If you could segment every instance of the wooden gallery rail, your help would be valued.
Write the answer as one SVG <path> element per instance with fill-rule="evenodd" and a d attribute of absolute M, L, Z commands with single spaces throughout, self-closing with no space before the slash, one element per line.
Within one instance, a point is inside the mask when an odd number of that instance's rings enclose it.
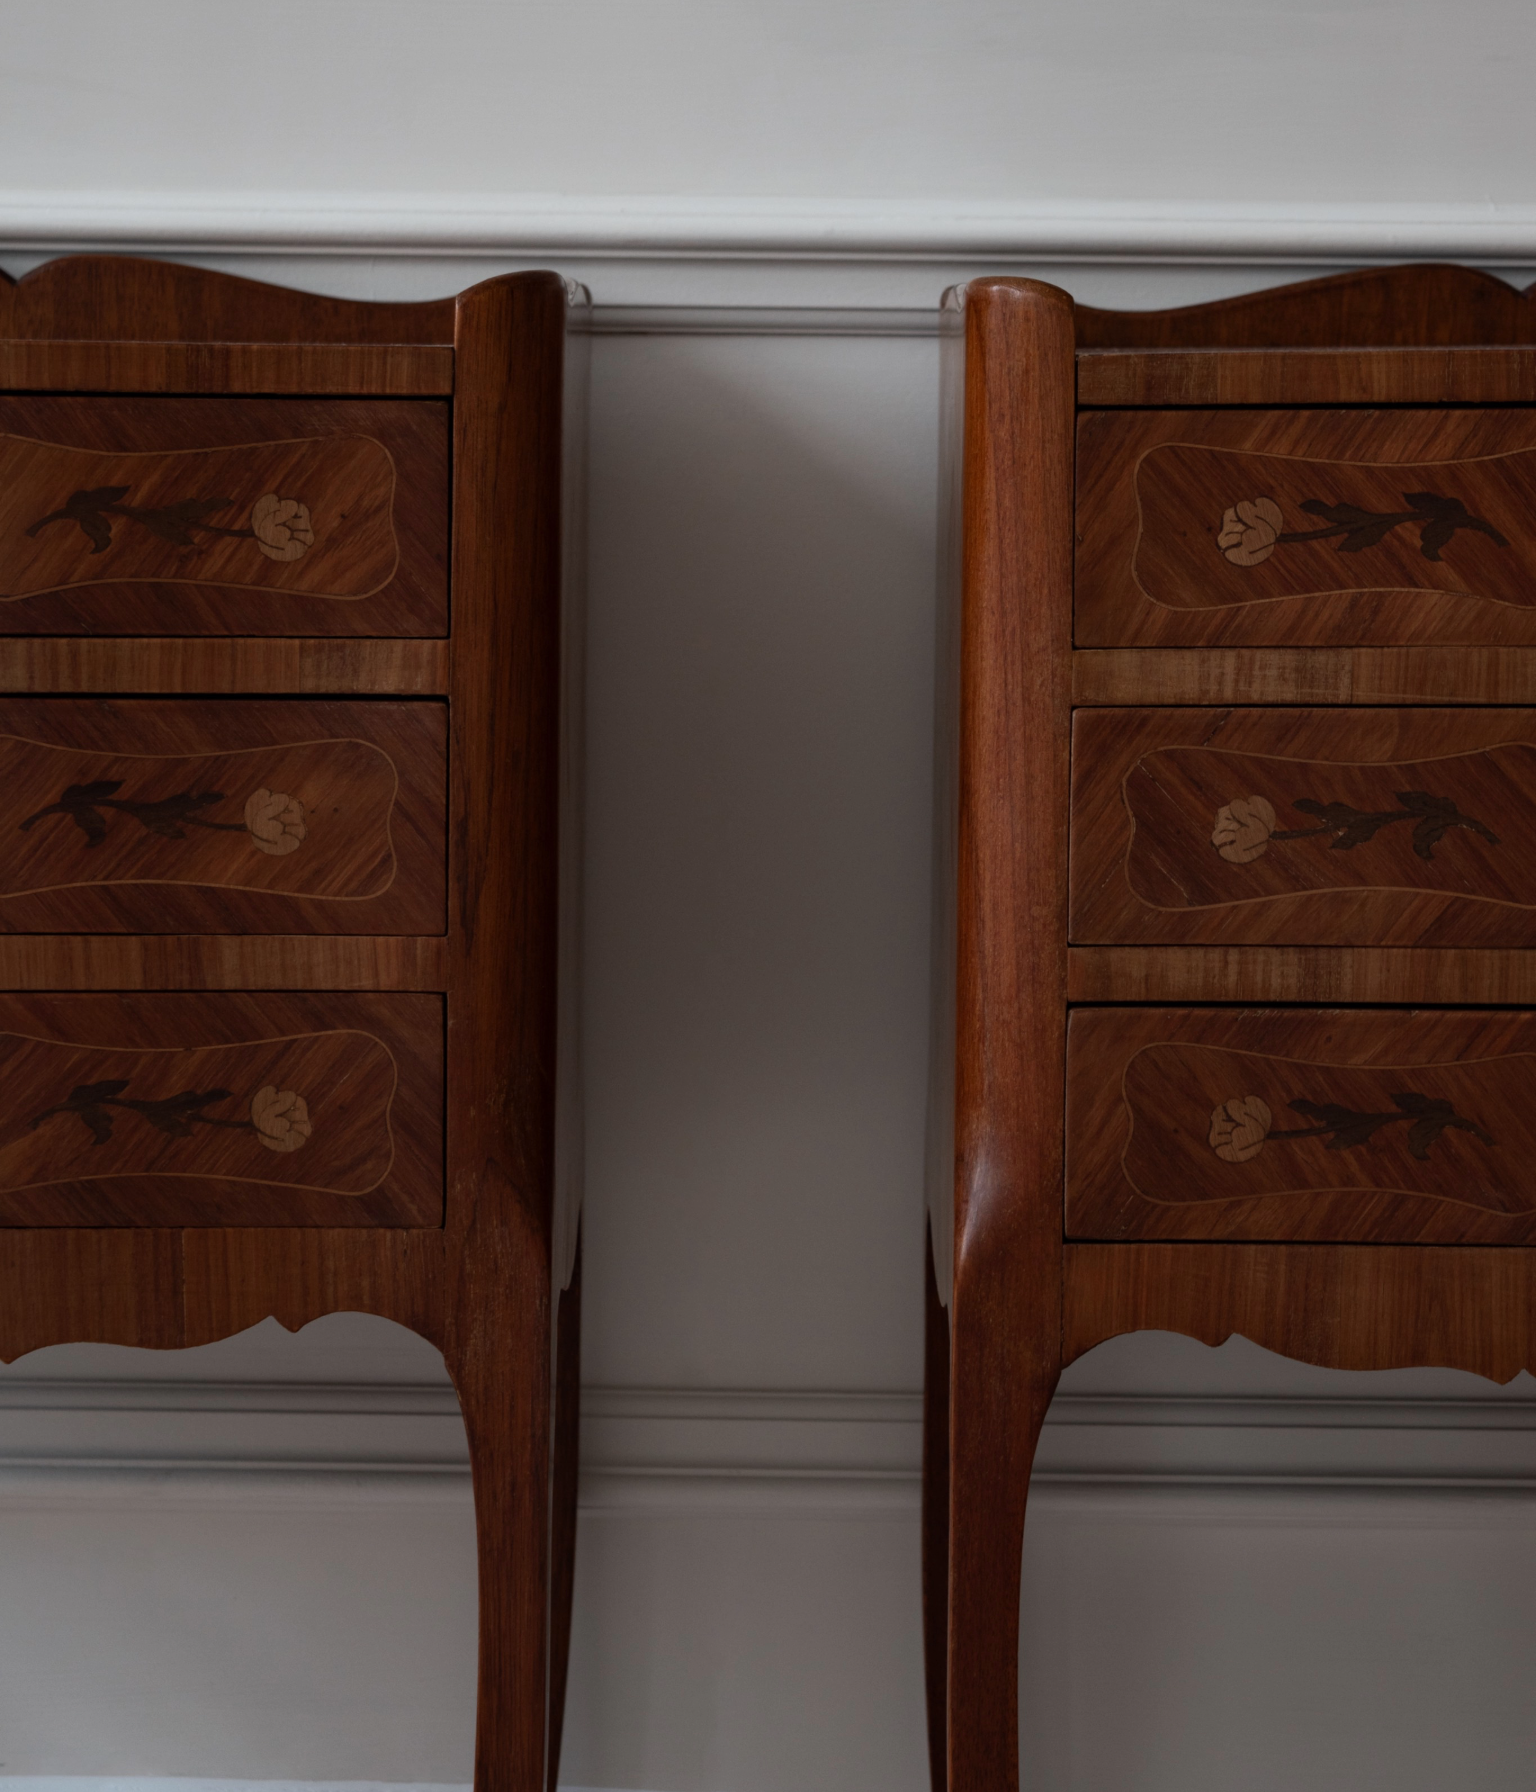
<path fill-rule="evenodd" d="M 579 1290 L 571 1192 L 560 1185 L 557 1061 L 563 1050 L 561 888 L 562 667 L 574 663 L 573 618 L 562 619 L 562 515 L 569 512 L 582 296 L 548 273 L 510 276 L 430 304 L 354 304 L 131 258 L 55 262 L 0 290 L 0 993 L 0 1357 L 70 1340 L 170 1348 L 217 1340 L 272 1316 L 291 1329 L 338 1309 L 380 1314 L 418 1331 L 444 1352 L 468 1426 L 480 1554 L 480 1665 L 475 1783 L 532 1792 L 555 1781 L 571 1595 Z"/>
<path fill-rule="evenodd" d="M 1020 1546 L 1032 1454 L 1060 1369 L 1098 1342 L 1140 1328 L 1175 1330 L 1215 1345 L 1235 1333 L 1307 1362 L 1351 1369 L 1447 1364 L 1503 1381 L 1536 1362 L 1536 397 L 1536 303 L 1495 279 L 1451 267 L 1359 273 L 1170 313 L 1096 313 L 1039 282 L 979 280 L 946 300 L 947 633 L 941 654 L 940 803 L 924 1549 L 932 1782 L 963 1792 L 1015 1792 Z"/>

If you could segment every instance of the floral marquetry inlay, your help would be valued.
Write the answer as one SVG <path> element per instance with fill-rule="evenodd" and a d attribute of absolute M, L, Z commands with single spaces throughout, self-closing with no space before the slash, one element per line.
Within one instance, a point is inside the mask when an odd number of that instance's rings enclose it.
<path fill-rule="evenodd" d="M 332 600 L 361 600 L 393 578 L 399 556 L 393 524 L 395 469 L 388 449 L 372 438 L 347 436 L 156 453 L 97 452 L 11 435 L 0 435 L 0 599 L 15 600 L 85 584 L 148 581 L 279 589 Z"/>
<path fill-rule="evenodd" d="M 330 739 L 196 756 L 98 754 L 0 735 L 0 839 L 10 843 L 0 862 L 0 910 L 6 898 L 86 884 L 180 884 L 289 893 L 327 901 L 363 901 L 387 890 L 396 872 L 391 826 L 400 777 L 390 755 L 364 741 Z"/>
<path fill-rule="evenodd" d="M 1429 644 L 1536 645 L 1536 413 L 1527 405 L 1315 408 L 1098 409 L 1079 412 L 1075 504 L 1074 642 L 1077 646 L 1343 647 Z"/>
<path fill-rule="evenodd" d="M 1392 764 L 1356 764 L 1283 758 L 1200 747 L 1167 747 L 1140 757 L 1124 780 L 1124 800 L 1133 830 L 1125 864 L 1125 878 L 1141 901 L 1162 908 L 1218 907 L 1304 893 L 1374 889 L 1439 891 L 1522 908 L 1536 907 L 1536 891 L 1526 869 L 1536 865 L 1536 745 L 1510 743 L 1435 760 Z"/>
<path fill-rule="evenodd" d="M 339 1031 L 210 1047 L 122 1050 L 0 1034 L 0 1195 L 56 1182 L 95 1181 L 146 1175 L 287 1184 L 348 1196 L 367 1194 L 388 1176 L 394 1152 L 389 1116 L 398 1072 L 383 1042 L 362 1032 Z"/>
<path fill-rule="evenodd" d="M 1078 1008 L 1070 1019 L 1067 1070 L 1067 1211 L 1070 1236 L 1107 1238 L 1347 1239 L 1386 1242 L 1536 1242 L 1536 1015 L 1514 1011 L 1215 1007 L 1168 1009 Z"/>
<path fill-rule="evenodd" d="M 1180 609 L 1222 608 L 1306 595 L 1424 590 L 1463 592 L 1526 608 L 1536 603 L 1536 449 L 1451 463 L 1405 464 L 1345 463 L 1239 452 L 1184 442 L 1153 447 L 1141 459 L 1134 479 L 1141 523 L 1133 557 L 1140 590 L 1157 604 Z"/>

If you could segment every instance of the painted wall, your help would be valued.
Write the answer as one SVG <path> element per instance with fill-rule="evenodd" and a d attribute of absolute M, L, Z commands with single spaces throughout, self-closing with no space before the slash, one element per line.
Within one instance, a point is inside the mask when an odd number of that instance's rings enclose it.
<path fill-rule="evenodd" d="M 1536 11 L 1504 0 L 1090 4 L 543 4 L 10 0 L 0 20 L 0 264 L 15 274 L 62 247 L 138 247 L 359 297 L 440 294 L 507 267 L 551 264 L 589 283 L 598 302 L 591 428 L 587 1447 L 566 1781 L 637 1792 L 916 1792 L 924 1783 L 916 1496 L 937 349 L 930 314 L 944 285 L 978 271 L 1034 272 L 1097 304 L 1173 304 L 1408 253 L 1474 260 L 1522 281 L 1536 265 L 1529 85 Z M 1443 1374 L 1346 1377 L 1163 1338 L 1115 1343 L 1073 1370 L 1049 1427 L 1025 1573 L 1026 1759 L 1042 1792 L 1527 1785 L 1533 1735 L 1536 1394 Z M 378 1323 L 344 1317 L 161 1359 L 71 1346 L 0 1373 L 0 1773 L 457 1782 L 469 1777 L 475 1591 L 460 1431 L 434 1355 Z"/>

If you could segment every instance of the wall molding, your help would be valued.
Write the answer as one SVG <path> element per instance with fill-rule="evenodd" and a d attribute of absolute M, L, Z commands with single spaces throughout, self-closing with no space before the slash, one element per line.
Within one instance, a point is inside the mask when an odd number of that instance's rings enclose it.
<path fill-rule="evenodd" d="M 0 190 L 0 238 L 18 248 L 55 250 L 94 246 L 188 253 L 249 252 L 467 255 L 844 259 L 950 262 L 956 259 L 1273 261 L 1432 258 L 1525 264 L 1536 260 L 1536 206 L 1491 204 L 1209 204 L 1102 201 L 920 201 L 698 196 L 334 192 L 54 191 Z"/>
<path fill-rule="evenodd" d="M 455 1396 L 447 1385 L 227 1384 L 157 1381 L 64 1381 L 0 1377 L 0 1509 L 86 1504 L 334 1507 L 381 1502 L 469 1502 L 467 1458 Z M 1045 1428 L 1034 1481 L 1044 1491 L 1164 1492 L 1523 1492 L 1536 1489 L 1536 1400 L 1506 1397 L 1459 1400 L 1065 1394 L 1054 1403 Z M 582 1505 L 590 1513 L 775 1512 L 915 1513 L 919 1492 L 921 1396 L 911 1393 L 597 1388 L 584 1392 Z"/>

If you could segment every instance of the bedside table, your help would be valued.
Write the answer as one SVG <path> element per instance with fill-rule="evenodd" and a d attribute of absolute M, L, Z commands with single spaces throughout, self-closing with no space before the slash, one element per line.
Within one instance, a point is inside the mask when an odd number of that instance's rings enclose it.
<path fill-rule="evenodd" d="M 551 274 L 510 275 L 433 304 L 356 304 L 129 258 L 53 262 L 0 292 L 0 982 L 0 1356 L 71 1340 L 170 1348 L 217 1340 L 272 1316 L 291 1329 L 338 1309 L 377 1313 L 421 1333 L 442 1351 L 459 1393 L 471 1452 L 480 1556 L 477 1785 L 555 1783 L 571 1593 L 579 1341 L 573 1101 L 574 889 L 574 756 L 579 663 L 576 604 L 562 606 L 564 540 L 578 493 L 582 296 Z"/>
<path fill-rule="evenodd" d="M 1302 1361 L 1348 1369 L 1444 1364 L 1507 1381 L 1536 1354 L 1536 521 L 1536 306 L 1500 282 L 1463 269 L 1417 267 L 1350 275 L 1176 312 L 1097 313 L 1034 281 L 977 281 L 946 300 L 947 630 L 942 655 L 924 1565 L 932 1780 L 964 1792 L 1015 1792 L 1021 1536 L 1033 1448 L 1061 1368 L 1097 1343 L 1137 1328 L 1179 1331 L 1214 1345 L 1235 1333 Z"/>

